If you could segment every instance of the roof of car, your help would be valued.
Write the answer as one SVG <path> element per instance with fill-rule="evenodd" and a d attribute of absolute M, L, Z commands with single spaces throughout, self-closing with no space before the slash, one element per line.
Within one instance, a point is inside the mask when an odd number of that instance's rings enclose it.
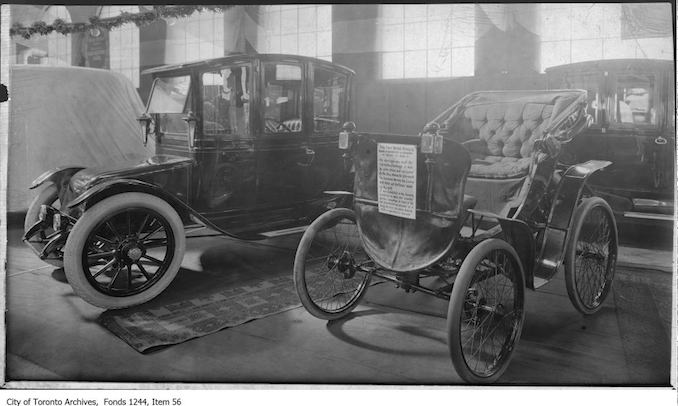
<path fill-rule="evenodd" d="M 187 70 L 197 68 L 223 65 L 230 62 L 249 61 L 257 59 L 263 60 L 276 61 L 310 62 L 332 68 L 344 71 L 351 74 L 356 74 L 353 70 L 344 66 L 324 60 L 311 57 L 287 54 L 257 54 L 231 53 L 223 57 L 207 59 L 176 64 L 165 65 L 147 69 L 141 72 L 144 74 L 154 74 L 168 72 Z"/>
<path fill-rule="evenodd" d="M 546 73 L 556 73 L 568 71 L 589 71 L 593 70 L 604 71 L 619 71 L 633 69 L 673 69 L 674 61 L 670 60 L 650 59 L 611 59 L 609 60 L 596 60 L 580 62 L 555 66 L 545 69 Z"/>

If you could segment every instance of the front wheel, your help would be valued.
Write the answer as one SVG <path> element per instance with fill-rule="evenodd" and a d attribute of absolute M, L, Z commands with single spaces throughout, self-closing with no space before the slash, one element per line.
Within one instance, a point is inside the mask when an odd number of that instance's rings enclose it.
<path fill-rule="evenodd" d="M 574 307 L 583 314 L 588 315 L 597 312 L 600 308 L 610 290 L 614 274 L 618 249 L 617 229 L 613 213 L 609 205 L 602 199 L 598 197 L 591 197 L 583 200 L 576 210 L 573 219 L 565 255 L 565 276 L 568 295 Z"/>
<path fill-rule="evenodd" d="M 464 259 L 454 284 L 449 305 L 447 324 L 449 349 L 453 365 L 461 378 L 470 383 L 486 384 L 495 382 L 507 368 L 520 336 L 524 319 L 524 279 L 520 262 L 515 250 L 505 241 L 498 239 L 488 239 L 475 246 Z"/>
<path fill-rule="evenodd" d="M 339 208 L 328 211 L 316 219 L 304 233 L 296 253 L 294 265 L 294 278 L 295 286 L 303 306 L 314 316 L 326 320 L 333 320 L 345 316 L 355 308 L 366 291 L 372 275 L 360 267 L 370 261 L 362 246 L 354 213 L 351 209 Z"/>
<path fill-rule="evenodd" d="M 174 209 L 165 201 L 157 197 L 142 193 L 124 193 L 102 200 L 86 211 L 78 220 L 72 229 L 66 242 L 64 263 L 66 276 L 75 293 L 93 305 L 109 309 L 131 307 L 148 301 L 160 294 L 173 280 L 180 267 L 185 249 L 185 236 L 182 221 Z"/>

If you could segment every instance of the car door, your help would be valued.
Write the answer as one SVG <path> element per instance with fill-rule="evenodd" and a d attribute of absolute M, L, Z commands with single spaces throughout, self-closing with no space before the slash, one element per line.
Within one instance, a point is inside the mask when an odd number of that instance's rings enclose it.
<path fill-rule="evenodd" d="M 200 73 L 200 104 L 198 114 L 198 129 L 196 155 L 198 196 L 194 206 L 206 217 L 217 225 L 227 230 L 249 222 L 249 214 L 256 201 L 256 162 L 254 148 L 254 138 L 251 130 L 250 97 L 252 89 L 252 65 L 248 63 L 234 63 Z"/>
<path fill-rule="evenodd" d="M 349 120 L 349 97 L 351 77 L 348 73 L 319 64 L 311 64 L 309 68 L 310 78 L 309 94 L 312 126 L 308 145 L 314 154 L 314 158 L 309 164 L 306 180 L 303 185 L 303 193 L 309 199 L 317 199 L 325 196 L 323 192 L 330 190 L 350 190 L 348 172 L 344 168 L 344 161 L 338 147 L 338 136 L 343 124 Z"/>
<path fill-rule="evenodd" d="M 277 209 L 283 210 L 296 208 L 304 199 L 303 183 L 307 178 L 306 174 L 309 164 L 313 159 L 313 151 L 308 149 L 305 135 L 307 122 L 303 119 L 306 112 L 304 95 L 306 91 L 304 65 L 295 61 L 275 61 L 265 60 L 261 62 L 260 77 L 261 84 L 258 105 L 257 124 L 258 132 L 255 144 L 257 184 L 256 201 L 257 208 L 271 213 Z"/>
<path fill-rule="evenodd" d="M 658 71 L 630 69 L 609 74 L 609 90 L 607 103 L 610 112 L 608 131 L 609 159 L 614 163 L 610 170 L 610 176 L 614 177 L 615 187 L 634 192 L 637 198 L 657 194 L 672 194 L 672 173 L 674 169 L 673 148 L 675 144 L 675 136 L 661 129 L 667 127 L 665 117 L 668 113 L 667 104 L 670 97 L 666 87 L 663 83 L 665 79 Z"/>

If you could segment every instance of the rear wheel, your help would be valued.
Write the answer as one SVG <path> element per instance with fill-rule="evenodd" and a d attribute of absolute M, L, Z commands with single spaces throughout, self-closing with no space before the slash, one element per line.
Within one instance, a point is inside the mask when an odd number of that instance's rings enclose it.
<path fill-rule="evenodd" d="M 296 253 L 294 265 L 294 279 L 297 292 L 304 307 L 313 315 L 321 319 L 330 320 L 341 318 L 349 313 L 355 308 L 366 291 L 371 278 L 371 274 L 360 269 L 360 265 L 370 261 L 362 246 L 353 210 L 340 208 L 326 212 L 315 220 L 304 233 Z"/>
<path fill-rule="evenodd" d="M 57 209 L 61 208 L 57 188 L 55 184 L 50 184 L 40 191 L 30 204 L 24 220 L 24 233 L 27 233 L 32 226 L 39 221 L 39 214 L 42 205 L 52 206 Z M 55 232 L 51 224 L 48 224 L 38 233 L 30 237 L 27 241 L 31 244 L 36 245 L 38 249 L 42 249 L 47 242 L 47 236 Z M 62 252 L 50 254 L 50 257 L 42 259 L 44 262 L 57 267 L 63 267 Z"/>
<path fill-rule="evenodd" d="M 587 315 L 598 311 L 609 292 L 613 281 L 617 255 L 617 229 L 613 213 L 607 202 L 597 196 L 583 200 L 576 210 L 573 219 L 566 251 L 565 264 L 565 276 L 568 295 L 575 308 L 580 312 Z"/>
<path fill-rule="evenodd" d="M 449 305 L 447 322 L 448 340 L 452 362 L 457 372 L 466 382 L 484 384 L 495 382 L 507 368 L 521 333 L 524 317 L 524 279 L 521 266 L 516 252 L 507 242 L 497 239 L 488 239 L 475 246 L 464 260 L 454 284 Z"/>
<path fill-rule="evenodd" d="M 129 307 L 146 302 L 160 294 L 173 280 L 180 267 L 185 249 L 185 237 L 182 221 L 174 209 L 165 201 L 157 197 L 142 193 L 123 193 L 103 200 L 87 210 L 77 221 L 70 233 L 65 248 L 65 274 L 75 293 L 91 304 L 108 309 Z"/>

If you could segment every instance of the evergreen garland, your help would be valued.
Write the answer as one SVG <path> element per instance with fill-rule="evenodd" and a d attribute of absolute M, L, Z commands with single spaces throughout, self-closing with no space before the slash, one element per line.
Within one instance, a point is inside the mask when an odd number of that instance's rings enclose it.
<path fill-rule="evenodd" d="M 61 19 L 55 19 L 50 25 L 43 21 L 38 21 L 29 26 L 25 26 L 19 23 L 14 23 L 10 29 L 10 36 L 20 36 L 25 39 L 29 39 L 34 35 L 48 35 L 53 32 L 57 32 L 64 35 L 76 32 L 83 32 L 95 29 L 111 30 L 112 28 L 116 28 L 128 23 L 133 23 L 140 27 L 151 23 L 162 18 L 181 18 L 190 16 L 195 12 L 211 11 L 214 12 L 222 12 L 234 6 L 232 5 L 213 6 L 155 6 L 150 10 L 144 11 L 137 13 L 122 12 L 117 16 L 109 18 L 100 18 L 96 16 L 89 17 L 89 23 L 68 23 Z"/>

